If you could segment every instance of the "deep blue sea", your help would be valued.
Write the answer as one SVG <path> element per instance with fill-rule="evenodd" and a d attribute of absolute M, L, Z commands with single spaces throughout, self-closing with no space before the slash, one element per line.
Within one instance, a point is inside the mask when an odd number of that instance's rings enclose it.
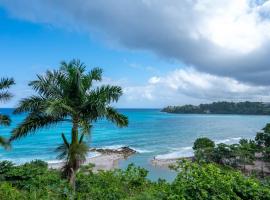
<path fill-rule="evenodd" d="M 87 140 L 90 146 L 94 147 L 115 148 L 122 146 L 129 146 L 137 150 L 139 153 L 120 163 L 120 168 L 125 168 L 129 163 L 133 162 L 149 170 L 149 178 L 154 179 L 160 178 L 173 179 L 175 173 L 162 168 L 152 166 L 150 161 L 155 155 L 159 158 L 172 158 L 180 156 L 188 156 L 192 155 L 192 145 L 195 139 L 199 137 L 208 137 L 219 143 L 236 143 L 242 138 L 254 138 L 256 132 L 263 128 L 267 122 L 270 122 L 270 116 L 240 115 L 214 115 L 180 114 L 171 114 L 163 113 L 158 109 L 119 109 L 120 112 L 128 116 L 130 125 L 126 128 L 119 128 L 109 122 L 102 120 L 94 124 L 91 135 Z M 41 159 L 50 162 L 54 162 L 56 158 L 55 148 L 62 142 L 61 133 L 65 133 L 67 137 L 70 135 L 70 124 L 64 123 L 41 130 L 36 133 L 14 142 L 10 151 L 6 151 L 0 148 L 0 160 L 10 160 L 18 164 L 22 163 L 35 159 Z M 0 109 L 0 113 L 10 114 L 13 121 L 11 127 L 0 127 L 0 135 L 8 137 L 10 130 L 23 120 L 26 115 L 12 115 L 12 109 Z"/>

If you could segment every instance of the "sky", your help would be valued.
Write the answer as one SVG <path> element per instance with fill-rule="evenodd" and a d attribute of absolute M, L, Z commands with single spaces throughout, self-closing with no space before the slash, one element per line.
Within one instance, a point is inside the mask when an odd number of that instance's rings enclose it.
<path fill-rule="evenodd" d="M 16 84 L 11 90 L 14 95 L 13 100 L 0 107 L 15 107 L 20 99 L 33 94 L 32 88 L 28 87 L 28 82 L 35 79 L 36 75 L 52 69 L 57 69 L 61 60 L 69 61 L 74 58 L 83 61 L 89 70 L 94 67 L 101 67 L 104 71 L 103 83 L 122 86 L 124 94 L 115 106 L 121 108 L 159 108 L 170 105 L 196 104 L 215 101 L 270 101 L 270 53 L 270 2 L 266 0 L 120 0 L 101 0 L 97 1 L 87 0 L 0 0 L 0 77 L 14 77 Z"/>

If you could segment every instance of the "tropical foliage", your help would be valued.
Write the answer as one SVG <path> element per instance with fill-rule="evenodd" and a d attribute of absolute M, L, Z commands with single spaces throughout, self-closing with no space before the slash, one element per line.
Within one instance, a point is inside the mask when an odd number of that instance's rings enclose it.
<path fill-rule="evenodd" d="M 245 172 L 246 170 L 246 165 L 254 166 L 254 162 L 261 163 L 261 168 L 259 174 L 260 175 L 264 176 L 265 172 L 265 166 L 270 169 L 270 124 L 267 124 L 262 130 L 261 132 L 258 132 L 254 140 L 241 139 L 238 144 L 232 144 L 230 145 L 221 143 L 213 146 L 214 142 L 207 138 L 198 138 L 194 143 L 194 148 L 195 159 L 200 162 L 214 162 L 223 165 L 240 168 Z M 254 172 L 258 173 L 259 169 L 254 170 Z"/>
<path fill-rule="evenodd" d="M 215 164 L 200 164 L 181 161 L 172 168 L 178 172 L 177 178 L 170 183 L 164 180 L 160 180 L 154 182 L 147 179 L 147 170 L 130 164 L 126 170 L 102 171 L 93 174 L 92 171 L 87 171 L 87 166 L 76 174 L 76 192 L 74 192 L 66 179 L 62 179 L 59 171 L 46 168 L 47 164 L 41 161 L 33 161 L 17 167 L 8 161 L 0 162 L 0 175 L 1 179 L 0 186 L 0 195 L 1 199 L 18 200 L 46 200 L 50 199 L 59 200 L 65 199 L 96 200 L 176 200 L 180 199 L 187 200 L 202 200 L 206 199 L 213 200 L 219 199 L 222 200 L 237 199 L 249 200 L 247 199 L 258 200 L 266 200 L 270 199 L 270 191 L 268 183 L 263 183 L 256 179 L 246 177 L 239 172 L 231 169 L 223 168 Z"/>
<path fill-rule="evenodd" d="M 30 82 L 29 84 L 37 94 L 21 100 L 18 107 L 13 112 L 17 114 L 25 112 L 29 114 L 22 123 L 12 131 L 11 141 L 24 137 L 31 133 L 34 133 L 38 130 L 64 121 L 71 123 L 72 127 L 71 134 L 71 141 L 69 141 L 64 133 L 61 134 L 64 143 L 56 149 L 59 153 L 58 159 L 65 159 L 65 164 L 63 168 L 63 173 L 69 180 L 71 184 L 75 185 L 75 175 L 81 164 L 85 161 L 88 147 L 84 141 L 84 136 L 89 135 L 93 123 L 100 119 L 105 118 L 121 127 L 127 126 L 128 122 L 127 117 L 119 113 L 117 110 L 110 106 L 110 103 L 117 102 L 122 94 L 122 89 L 117 86 L 105 85 L 97 86 L 93 85 L 95 81 L 101 81 L 102 77 L 102 70 L 96 67 L 89 72 L 86 71 L 86 66 L 78 60 L 72 60 L 70 63 L 62 62 L 59 70 L 48 71 L 43 75 L 38 75 L 36 80 Z"/>
<path fill-rule="evenodd" d="M 11 86 L 15 84 L 14 79 L 12 78 L 1 78 L 0 81 L 0 103 L 3 102 L 5 102 L 11 99 L 12 97 L 12 95 L 8 90 Z M 9 116 L 5 114 L 1 114 L 0 112 L 0 125 L 5 126 L 9 126 L 11 122 L 11 120 Z M 7 141 L 2 137 L 0 135 L 0 145 L 7 147 L 8 145 Z"/>

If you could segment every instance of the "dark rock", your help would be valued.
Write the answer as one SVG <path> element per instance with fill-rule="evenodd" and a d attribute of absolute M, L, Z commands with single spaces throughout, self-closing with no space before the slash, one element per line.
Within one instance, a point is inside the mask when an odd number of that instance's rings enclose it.
<path fill-rule="evenodd" d="M 133 149 L 127 146 L 125 146 L 117 149 L 111 149 L 95 148 L 91 148 L 90 151 L 98 152 L 104 154 L 111 154 L 115 153 L 124 155 L 124 157 L 127 157 L 136 153 L 138 152 Z"/>

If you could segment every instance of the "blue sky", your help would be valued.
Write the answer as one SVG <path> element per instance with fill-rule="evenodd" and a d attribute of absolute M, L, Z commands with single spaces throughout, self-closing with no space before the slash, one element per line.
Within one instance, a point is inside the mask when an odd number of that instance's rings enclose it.
<path fill-rule="evenodd" d="M 9 107 L 16 106 L 19 99 L 33 93 L 27 83 L 41 73 L 48 69 L 57 68 L 60 61 L 76 58 L 81 59 L 90 69 L 97 66 L 104 69 L 104 83 L 121 85 L 124 91 L 124 95 L 116 106 L 121 107 L 153 108 L 190 103 L 196 104 L 206 102 L 224 100 L 235 101 L 248 100 L 259 101 L 270 101 L 269 79 L 270 21 L 269 17 L 270 5 L 269 1 L 245 0 L 208 0 L 200 1 L 178 0 L 166 1 L 144 0 L 133 1 L 129 0 L 103 0 L 97 1 L 79 0 L 75 2 L 71 0 L 46 1 L 38 0 L 0 0 L 0 76 L 14 77 L 17 84 L 12 90 L 15 96 L 11 102 L 0 106 Z"/>
<path fill-rule="evenodd" d="M 2 8 L 0 11 L 0 48 L 1 56 L 0 67 L 2 76 L 14 77 L 17 84 L 14 89 L 15 97 L 11 102 L 6 104 L 7 107 L 15 106 L 22 95 L 16 95 L 18 93 L 23 94 L 25 91 L 27 94 L 31 93 L 27 85 L 28 82 L 35 79 L 36 75 L 44 72 L 49 69 L 57 68 L 60 61 L 64 60 L 68 61 L 74 58 L 79 59 L 86 63 L 89 69 L 93 67 L 100 67 L 104 69 L 104 74 L 105 78 L 109 78 L 115 80 L 122 80 L 134 85 L 143 85 L 151 76 L 163 74 L 169 69 L 173 69 L 178 66 L 177 61 L 167 60 L 162 59 L 150 52 L 144 51 L 129 50 L 121 47 L 112 47 L 104 42 L 93 38 L 88 34 L 81 32 L 71 31 L 65 30 L 42 23 L 34 23 L 24 20 L 12 18 L 7 11 Z"/>

